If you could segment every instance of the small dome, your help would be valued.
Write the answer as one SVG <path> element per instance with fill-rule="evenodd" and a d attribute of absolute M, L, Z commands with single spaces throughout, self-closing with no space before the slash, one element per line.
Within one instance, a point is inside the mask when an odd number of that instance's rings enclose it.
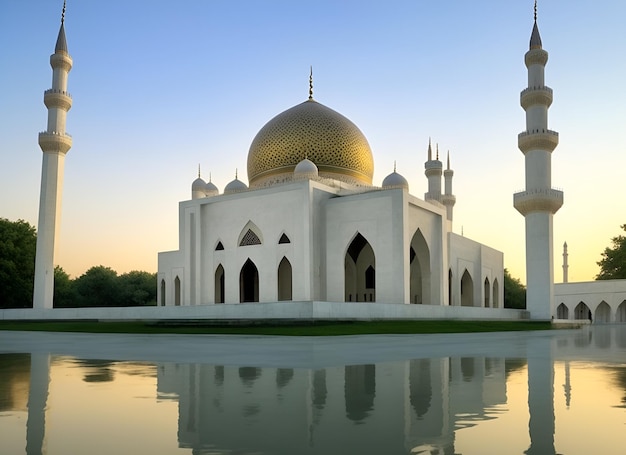
<path fill-rule="evenodd" d="M 294 178 L 311 178 L 318 177 L 319 173 L 318 167 L 313 162 L 306 158 L 301 161 L 295 166 L 294 173 Z"/>
<path fill-rule="evenodd" d="M 191 189 L 192 193 L 192 199 L 197 199 L 202 198 L 206 196 L 205 194 L 206 182 L 201 178 L 199 177 L 193 181 Z"/>
<path fill-rule="evenodd" d="M 394 171 L 385 178 L 382 183 L 382 188 L 396 188 L 400 187 L 408 190 L 409 188 L 408 181 L 401 175 L 394 170 Z"/>
<path fill-rule="evenodd" d="M 219 189 L 210 181 L 205 184 L 205 188 L 204 190 L 207 197 L 219 195 Z"/>
<path fill-rule="evenodd" d="M 241 181 L 236 177 L 235 179 L 227 184 L 224 190 L 224 194 L 229 194 L 244 191 L 248 189 L 247 185 Z"/>

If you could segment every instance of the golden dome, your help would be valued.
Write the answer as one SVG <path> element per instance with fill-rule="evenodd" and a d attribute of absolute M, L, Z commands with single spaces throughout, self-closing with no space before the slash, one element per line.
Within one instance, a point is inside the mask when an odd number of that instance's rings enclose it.
<path fill-rule="evenodd" d="M 374 171 L 372 152 L 366 138 L 354 123 L 335 111 L 311 99 L 310 99 L 279 114 L 268 122 L 257 134 L 250 147 L 247 163 L 249 186 L 260 186 L 270 181 L 292 174 L 296 165 L 306 157 L 318 166 L 320 177 L 332 178 L 351 183 L 371 185 Z"/>

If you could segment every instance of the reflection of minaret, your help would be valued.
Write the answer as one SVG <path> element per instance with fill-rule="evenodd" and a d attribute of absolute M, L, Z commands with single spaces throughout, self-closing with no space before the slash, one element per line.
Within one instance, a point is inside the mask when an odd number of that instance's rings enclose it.
<path fill-rule="evenodd" d="M 565 384 L 563 385 L 564 389 L 564 392 L 566 400 L 566 407 L 569 409 L 571 401 L 571 393 L 570 370 L 570 365 L 569 361 L 565 361 Z"/>
<path fill-rule="evenodd" d="M 554 439 L 555 427 L 554 398 L 554 389 L 553 385 L 554 379 L 553 367 L 552 344 L 551 339 L 544 338 L 540 339 L 529 339 L 527 346 L 528 370 L 528 402 L 530 418 L 529 423 L 530 446 L 524 454 L 533 455 L 555 455 Z"/>
<path fill-rule="evenodd" d="M 375 388 L 376 390 L 375 377 L 375 365 L 349 365 L 345 367 L 345 386 L 344 390 L 345 398 L 346 414 L 349 419 L 353 421 L 361 421 L 368 417 L 374 406 Z"/>
<path fill-rule="evenodd" d="M 44 102 L 48 110 L 48 123 L 46 131 L 39 133 L 39 145 L 43 152 L 41 185 L 36 252 L 33 308 L 48 309 L 53 308 L 54 263 L 55 245 L 60 217 L 65 155 L 72 146 L 72 137 L 65 133 L 67 113 L 72 106 L 72 99 L 67 90 L 67 82 L 68 74 L 72 67 L 72 60 L 68 52 L 64 26 L 65 4 L 64 2 L 61 24 L 55 48 L 55 53 L 50 56 L 50 63 L 53 69 L 52 88 L 44 92 Z"/>
<path fill-rule="evenodd" d="M 26 455 L 41 455 L 45 453 L 45 415 L 48 393 L 50 362 L 49 354 L 39 354 L 33 353 L 31 356 L 31 363 L 30 382 L 28 404 L 28 416 L 26 428 Z"/>

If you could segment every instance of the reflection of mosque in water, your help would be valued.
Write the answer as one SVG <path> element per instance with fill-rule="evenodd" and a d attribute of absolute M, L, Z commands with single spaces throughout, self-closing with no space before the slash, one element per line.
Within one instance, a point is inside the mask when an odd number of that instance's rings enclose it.
<path fill-rule="evenodd" d="M 252 450 L 264 453 L 298 452 L 335 453 L 339 442 L 351 453 L 401 453 L 454 454 L 454 430 L 473 425 L 473 421 L 491 418 L 489 408 L 506 403 L 506 375 L 513 369 L 523 367 L 525 362 L 486 357 L 421 358 L 403 362 L 308 369 L 236 367 L 195 364 L 161 364 L 158 368 L 158 391 L 160 398 L 170 398 L 179 400 L 179 445 L 194 449 L 195 454 L 212 453 L 216 450 L 243 451 Z"/>

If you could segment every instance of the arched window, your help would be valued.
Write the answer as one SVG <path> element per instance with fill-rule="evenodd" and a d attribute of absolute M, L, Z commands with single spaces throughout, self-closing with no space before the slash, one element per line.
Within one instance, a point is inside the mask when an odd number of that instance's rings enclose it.
<path fill-rule="evenodd" d="M 225 303 L 225 287 L 224 289 L 225 281 L 225 275 L 223 265 L 219 264 L 215 272 L 215 283 L 214 281 L 215 287 L 215 303 Z"/>
<path fill-rule="evenodd" d="M 160 285 L 160 302 L 161 306 L 165 306 L 166 302 L 166 286 L 165 281 L 166 280 L 162 279 Z"/>
<path fill-rule="evenodd" d="M 461 306 L 474 306 L 473 293 L 474 293 L 473 286 L 473 281 L 467 269 L 466 269 L 462 275 L 461 284 Z"/>
<path fill-rule="evenodd" d="M 223 251 L 224 249 L 224 247 L 221 241 L 218 241 L 215 248 L 215 251 Z"/>
<path fill-rule="evenodd" d="M 248 258 L 242 267 L 240 274 L 240 302 L 259 302 L 259 279 L 258 270 L 255 264 Z"/>
<path fill-rule="evenodd" d="M 578 303 L 574 310 L 575 319 L 580 320 L 589 319 L 587 320 L 592 320 L 592 317 L 591 312 L 587 305 L 583 302 L 582 301 Z"/>
<path fill-rule="evenodd" d="M 278 270 L 278 300 L 281 301 L 292 300 L 292 267 L 289 261 L 286 257 L 283 257 L 279 265 Z"/>
<path fill-rule="evenodd" d="M 411 240 L 410 249 L 410 293 L 411 303 L 416 304 L 431 304 L 431 282 L 430 253 L 425 239 L 420 229 L 417 229 Z"/>
<path fill-rule="evenodd" d="M 484 283 L 484 305 L 487 309 L 490 305 L 490 294 L 491 288 L 490 283 L 488 277 L 486 277 Z"/>
<path fill-rule="evenodd" d="M 177 275 L 174 281 L 175 297 L 175 306 L 180 306 L 181 304 L 181 282 L 178 276 Z"/>
<path fill-rule="evenodd" d="M 263 243 L 262 239 L 261 232 L 257 226 L 253 223 L 250 220 L 243 229 L 240 234 L 238 242 L 238 246 L 244 246 L 259 245 Z"/>
<path fill-rule="evenodd" d="M 357 233 L 348 247 L 345 255 L 344 266 L 344 277 L 345 301 L 375 301 L 376 297 L 375 292 L 375 257 L 373 249 L 367 240 L 359 233 Z"/>
<path fill-rule="evenodd" d="M 284 233 L 283 233 L 280 238 L 278 243 L 281 244 L 287 244 L 291 243 L 289 237 Z"/>
<path fill-rule="evenodd" d="M 569 319 L 569 310 L 567 306 L 563 303 L 560 303 L 557 308 L 557 319 Z"/>
<path fill-rule="evenodd" d="M 493 307 L 498 309 L 499 305 L 499 284 L 497 278 L 495 278 L 493 284 Z"/>

